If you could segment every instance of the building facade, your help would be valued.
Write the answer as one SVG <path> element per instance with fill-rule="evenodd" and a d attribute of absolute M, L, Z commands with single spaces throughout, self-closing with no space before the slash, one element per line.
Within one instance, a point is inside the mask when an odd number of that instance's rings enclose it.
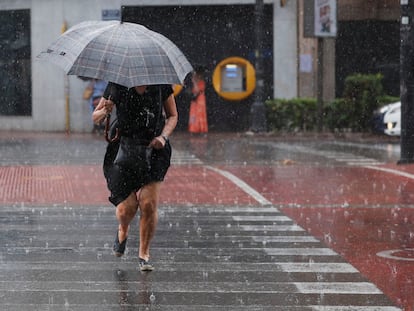
<path fill-rule="evenodd" d="M 211 130 L 224 131 L 243 131 L 249 128 L 250 112 L 253 96 L 243 100 L 235 101 L 224 100 L 213 89 L 210 79 L 216 65 L 225 58 L 235 56 L 242 57 L 255 64 L 255 0 L 50 0 L 0 0 L 0 17 L 2 24 L 0 31 L 0 43 L 3 47 L 0 59 L 0 70 L 3 78 L 0 82 L 0 130 L 57 131 L 88 132 L 91 128 L 90 110 L 82 95 L 86 82 L 74 76 L 66 76 L 62 70 L 54 65 L 36 60 L 36 56 L 42 51 L 66 29 L 84 20 L 98 20 L 119 19 L 142 24 L 169 37 L 187 56 L 192 64 L 205 69 L 207 81 L 211 85 L 206 90 L 208 115 Z M 303 97 L 317 97 L 316 87 L 318 62 L 317 55 L 317 40 L 303 37 L 304 0 L 264 0 L 263 22 L 264 99 Z M 393 35 L 398 24 L 399 4 L 391 0 L 338 0 L 338 38 L 326 40 L 324 46 L 324 99 L 330 100 L 337 96 L 344 76 L 359 66 L 364 70 L 387 69 L 376 62 L 369 67 L 356 64 L 359 54 L 343 48 L 350 40 L 356 51 L 359 43 L 346 35 L 358 25 L 369 31 L 375 30 L 377 24 L 382 25 L 387 37 Z M 186 130 L 189 101 L 188 94 L 184 91 L 177 96 L 180 118 L 179 129 Z M 350 62 L 336 61 L 344 55 L 348 58 Z M 375 50 L 378 44 L 372 43 L 370 50 Z M 384 62 L 395 56 L 384 57 Z"/>

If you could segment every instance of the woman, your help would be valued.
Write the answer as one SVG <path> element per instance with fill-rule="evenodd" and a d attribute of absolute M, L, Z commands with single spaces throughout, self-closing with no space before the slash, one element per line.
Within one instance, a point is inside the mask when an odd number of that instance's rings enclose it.
<path fill-rule="evenodd" d="M 140 227 L 139 263 L 141 271 L 150 271 L 154 268 L 150 261 L 150 242 L 154 235 L 158 219 L 157 208 L 161 186 L 170 164 L 171 148 L 168 138 L 176 127 L 178 119 L 177 109 L 172 87 L 168 85 L 138 86 L 129 88 L 112 83 L 109 83 L 100 102 L 93 113 L 92 120 L 96 123 L 101 121 L 111 113 L 114 106 L 116 106 L 117 128 L 121 139 L 108 145 L 104 161 L 104 172 L 111 195 L 109 199 L 116 207 L 116 215 L 119 225 L 113 248 L 116 256 L 124 255 L 128 234 L 129 226 L 139 208 L 140 212 Z M 137 146 L 148 147 L 152 154 L 148 156 L 148 169 L 142 169 L 143 163 L 147 160 L 142 158 L 128 159 L 128 165 L 121 161 L 117 162 L 123 150 L 127 152 Z"/>

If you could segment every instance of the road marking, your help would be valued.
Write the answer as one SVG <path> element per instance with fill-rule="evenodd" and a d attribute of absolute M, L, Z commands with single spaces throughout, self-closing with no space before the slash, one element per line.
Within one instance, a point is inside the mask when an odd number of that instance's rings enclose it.
<path fill-rule="evenodd" d="M 230 180 L 232 182 L 242 190 L 249 195 L 255 199 L 259 204 L 263 206 L 272 205 L 272 203 L 264 197 L 258 192 L 249 185 L 234 175 L 227 171 L 223 170 L 210 166 L 206 166 L 206 168 L 216 172 Z"/>
<path fill-rule="evenodd" d="M 377 253 L 377 256 L 384 258 L 396 260 L 401 261 L 407 261 L 412 262 L 414 261 L 414 257 L 411 256 L 414 254 L 414 249 L 412 248 L 407 248 L 405 249 L 398 249 L 381 251 Z M 404 253 L 408 255 L 407 257 L 404 257 L 396 255 L 396 253 Z"/>
<path fill-rule="evenodd" d="M 297 272 L 328 273 L 358 273 L 360 272 L 351 265 L 347 263 L 331 263 L 327 262 L 321 263 L 317 263 L 313 262 L 309 263 L 303 263 L 293 262 L 283 263 L 279 262 L 274 264 L 278 265 L 284 272 L 288 272 L 292 273 Z"/>
<path fill-rule="evenodd" d="M 322 294 L 383 294 L 374 284 L 366 282 L 294 282 L 295 285 L 300 293 L 309 294 L 317 293 Z"/>
<path fill-rule="evenodd" d="M 245 231 L 250 231 L 271 232 L 275 231 L 304 232 L 305 230 L 301 227 L 297 225 L 293 224 L 294 225 L 240 225 L 239 227 L 243 229 Z"/>
<path fill-rule="evenodd" d="M 404 172 L 389 168 L 380 167 L 372 166 L 364 166 L 364 167 L 369 169 L 381 171 L 386 172 L 400 176 L 402 176 L 410 179 L 414 179 L 414 175 L 409 173 Z"/>
<path fill-rule="evenodd" d="M 311 236 L 279 236 L 273 237 L 265 236 L 261 237 L 257 236 L 253 236 L 251 237 L 255 242 L 270 243 L 278 243 L 283 242 L 283 243 L 287 242 L 296 243 L 320 243 L 320 241 L 315 238 Z"/>
<path fill-rule="evenodd" d="M 276 148 L 311 154 L 323 157 L 334 160 L 338 162 L 344 163 L 351 166 L 364 166 L 368 164 L 371 165 L 379 165 L 384 163 L 371 158 L 369 158 L 362 156 L 354 155 L 351 153 L 347 153 L 336 151 L 317 150 L 313 148 L 304 146 L 292 145 L 284 143 L 275 143 L 274 146 Z"/>
<path fill-rule="evenodd" d="M 338 256 L 338 254 L 332 250 L 328 248 L 264 248 L 264 250 L 268 255 L 287 256 L 293 256 L 297 255 L 304 256 Z"/>
<path fill-rule="evenodd" d="M 309 306 L 311 307 L 313 311 L 401 311 L 401 309 L 400 308 L 385 306 Z"/>
<path fill-rule="evenodd" d="M 264 215 L 260 216 L 233 216 L 233 220 L 238 221 L 281 221 L 285 222 L 287 221 L 291 222 L 293 220 L 286 216 L 274 216 L 270 217 L 266 215 L 267 216 Z"/>

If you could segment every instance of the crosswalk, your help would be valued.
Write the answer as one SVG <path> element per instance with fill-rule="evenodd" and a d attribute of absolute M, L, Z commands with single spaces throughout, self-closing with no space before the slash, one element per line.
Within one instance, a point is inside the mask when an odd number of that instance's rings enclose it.
<path fill-rule="evenodd" d="M 376 286 L 360 275 L 358 271 L 340 256 L 313 237 L 274 207 L 200 206 L 162 206 L 159 211 L 159 221 L 157 233 L 152 246 L 152 258 L 157 270 L 150 273 L 142 273 L 137 269 L 138 225 L 131 228 L 126 255 L 120 259 L 113 256 L 111 250 L 116 224 L 113 208 L 76 206 L 34 207 L 15 206 L 0 208 L 0 302 L 4 311 L 63 310 L 87 311 L 98 310 L 185 310 L 200 311 L 214 310 L 353 311 L 400 311 Z"/>
<path fill-rule="evenodd" d="M 339 162 L 345 165 L 354 166 L 372 166 L 384 164 L 384 163 L 373 158 L 354 154 L 347 152 L 331 150 L 321 150 L 314 147 L 303 145 L 296 144 L 278 143 L 273 143 L 274 147 L 280 149 L 302 153 L 322 157 L 334 161 Z"/>

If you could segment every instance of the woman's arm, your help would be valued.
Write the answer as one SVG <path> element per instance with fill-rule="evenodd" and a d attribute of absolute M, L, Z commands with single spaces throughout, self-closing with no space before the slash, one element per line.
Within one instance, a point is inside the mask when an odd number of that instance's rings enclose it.
<path fill-rule="evenodd" d="M 169 137 L 173 132 L 177 124 L 178 120 L 178 114 L 175 99 L 173 93 L 164 101 L 164 108 L 166 115 L 166 121 L 161 135 L 156 137 L 151 141 L 150 146 L 159 149 L 164 147 L 167 142 Z"/>

